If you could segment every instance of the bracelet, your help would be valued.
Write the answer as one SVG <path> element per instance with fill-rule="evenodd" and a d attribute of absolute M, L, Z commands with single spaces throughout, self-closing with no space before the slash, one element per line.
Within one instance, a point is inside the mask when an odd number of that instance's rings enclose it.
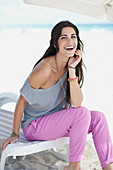
<path fill-rule="evenodd" d="M 11 135 L 15 137 L 19 137 L 19 134 L 17 134 L 14 132 L 12 132 Z"/>
<path fill-rule="evenodd" d="M 78 77 L 77 76 L 74 78 L 68 78 L 68 81 L 72 81 L 77 79 L 78 81 Z"/>
<path fill-rule="evenodd" d="M 76 68 L 69 66 L 68 65 L 69 68 L 76 69 Z"/>

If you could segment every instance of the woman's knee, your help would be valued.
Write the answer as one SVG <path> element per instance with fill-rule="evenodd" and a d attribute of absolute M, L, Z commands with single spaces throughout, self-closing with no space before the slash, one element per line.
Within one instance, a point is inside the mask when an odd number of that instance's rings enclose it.
<path fill-rule="evenodd" d="M 90 112 L 86 107 L 82 106 L 81 106 L 77 108 L 74 108 L 76 112 L 77 109 L 78 117 L 79 118 L 82 120 L 85 120 L 86 123 L 89 123 L 91 120 L 91 116 Z"/>
<path fill-rule="evenodd" d="M 104 113 L 100 111 L 94 111 L 92 112 L 91 110 L 91 114 L 93 114 L 94 119 L 98 122 L 106 122 L 107 121 L 106 117 Z"/>

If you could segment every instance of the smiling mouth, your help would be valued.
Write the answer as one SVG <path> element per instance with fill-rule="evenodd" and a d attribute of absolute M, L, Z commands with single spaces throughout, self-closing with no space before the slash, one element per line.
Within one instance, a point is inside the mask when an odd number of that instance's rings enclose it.
<path fill-rule="evenodd" d="M 69 46 L 67 47 L 63 47 L 68 51 L 70 51 L 74 49 L 74 46 Z"/>

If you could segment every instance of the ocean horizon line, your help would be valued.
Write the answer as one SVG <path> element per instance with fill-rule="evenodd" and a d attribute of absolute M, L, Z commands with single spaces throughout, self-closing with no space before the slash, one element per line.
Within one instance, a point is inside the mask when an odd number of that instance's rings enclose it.
<path fill-rule="evenodd" d="M 24 28 L 22 29 L 29 28 L 35 29 L 42 28 L 49 29 L 50 27 L 50 29 L 54 27 L 55 24 L 51 24 L 50 23 L 46 24 L 17 24 L 13 25 L 15 24 L 11 25 L 0 25 L 0 31 L 3 29 L 11 29 L 22 28 L 20 29 Z M 98 29 L 102 29 L 102 28 L 110 31 L 113 32 L 113 23 L 74 23 L 76 26 L 82 30 L 87 30 L 87 31 L 94 28 Z"/>

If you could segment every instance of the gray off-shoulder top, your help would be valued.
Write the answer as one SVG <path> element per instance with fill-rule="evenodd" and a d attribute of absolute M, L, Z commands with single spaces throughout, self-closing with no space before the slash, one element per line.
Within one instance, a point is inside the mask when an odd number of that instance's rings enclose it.
<path fill-rule="evenodd" d="M 31 87 L 29 82 L 29 78 L 30 74 L 28 77 L 25 81 L 24 85 L 23 86 L 20 90 L 21 95 L 26 99 L 28 103 L 27 104 L 25 108 L 23 118 L 21 122 L 21 126 L 23 129 L 31 123 L 31 121 L 32 121 L 42 116 L 55 112 L 62 110 L 62 106 L 63 106 L 61 93 L 60 88 L 60 84 L 61 82 L 61 87 L 62 85 L 65 90 L 66 78 L 66 71 L 59 81 L 54 85 L 48 88 L 44 89 L 35 89 Z M 68 107 L 69 106 L 66 102 L 64 96 L 64 90 L 62 90 L 63 94 L 63 101 L 64 101 L 66 106 Z"/>

